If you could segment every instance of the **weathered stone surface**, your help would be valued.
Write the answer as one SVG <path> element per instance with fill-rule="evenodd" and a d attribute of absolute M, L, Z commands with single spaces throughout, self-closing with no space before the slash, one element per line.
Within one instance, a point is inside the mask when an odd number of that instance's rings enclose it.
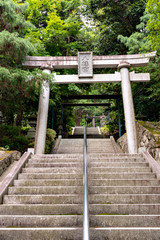
<path fill-rule="evenodd" d="M 0 151 L 0 177 L 3 174 L 10 164 L 11 164 L 15 161 L 19 160 L 19 159 L 21 155 L 21 153 L 17 151 Z"/>
<path fill-rule="evenodd" d="M 159 141 L 159 136 L 151 132 L 139 123 L 136 124 L 137 128 L 137 132 L 138 140 L 139 152 L 143 151 L 148 151 L 154 159 L 160 163 L 160 148 L 159 144 L 157 144 Z M 123 152 L 127 153 L 128 151 L 127 141 L 127 137 L 125 133 L 121 138 L 118 139 L 118 143 L 123 151 Z"/>

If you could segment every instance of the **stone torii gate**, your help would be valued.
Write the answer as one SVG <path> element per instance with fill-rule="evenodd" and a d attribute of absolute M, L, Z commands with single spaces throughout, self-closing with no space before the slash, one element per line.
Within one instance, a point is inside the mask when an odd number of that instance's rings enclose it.
<path fill-rule="evenodd" d="M 73 100 L 77 99 L 75 100 L 88 99 L 97 100 L 104 99 L 102 100 L 111 99 L 116 99 L 118 107 L 118 116 L 119 132 L 119 137 L 121 137 L 121 124 L 120 113 L 120 109 L 119 102 L 121 98 L 121 95 L 116 94 L 112 94 L 108 95 L 104 94 L 106 95 L 75 95 L 63 96 L 63 95 L 61 96 L 63 100 Z M 108 118 L 110 123 L 110 112 L 112 110 L 114 110 L 113 106 L 112 108 L 108 108 L 107 110 L 109 111 L 108 114 Z M 93 116 L 92 121 L 94 127 L 95 125 L 95 118 L 99 118 L 101 117 L 97 117 Z M 109 133 L 110 131 L 110 124 L 109 125 Z M 63 107 L 62 108 L 63 110 Z"/>
<path fill-rule="evenodd" d="M 137 153 L 138 149 L 137 139 L 134 110 L 132 94 L 131 87 L 131 82 L 141 82 L 150 81 L 150 75 L 147 73 L 141 73 L 129 72 L 130 67 L 138 67 L 147 65 L 151 57 L 155 57 L 156 53 L 157 52 L 153 52 L 145 54 L 121 55 L 109 56 L 92 56 L 92 52 L 80 52 L 77 57 L 40 57 L 28 56 L 23 64 L 24 67 L 29 68 L 41 68 L 46 73 L 50 74 L 52 70 L 59 69 L 78 69 L 78 75 L 55 75 L 55 84 L 83 83 L 98 83 L 109 82 L 107 83 L 116 82 L 121 82 L 122 90 L 125 121 L 127 135 L 128 145 L 128 150 L 130 154 Z M 47 123 L 50 88 L 48 82 L 44 80 L 42 87 L 42 91 L 40 97 L 37 123 L 35 143 L 35 154 L 44 154 Z M 120 72 L 116 72 L 113 74 L 93 74 L 93 68 L 116 68 L 120 70 Z"/>

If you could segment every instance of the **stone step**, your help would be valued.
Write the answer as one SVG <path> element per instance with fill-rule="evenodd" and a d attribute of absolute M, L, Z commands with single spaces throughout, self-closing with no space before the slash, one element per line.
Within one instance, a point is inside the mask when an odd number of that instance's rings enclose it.
<path fill-rule="evenodd" d="M 63 227 L 82 227 L 83 225 L 83 216 L 77 215 L 49 215 L 51 216 L 43 215 L 38 215 L 40 216 L 34 215 L 12 215 L 14 216 L 8 215 L 1 215 L 0 218 L 0 228 L 5 227 L 28 227 L 32 228 L 36 227 L 40 228 L 41 227 L 58 227 L 56 226 Z M 90 215 L 89 219 L 90 225 L 91 228 L 96 227 L 130 227 L 160 227 L 160 215 Z"/>
<path fill-rule="evenodd" d="M 83 196 L 80 194 L 65 194 L 60 195 L 56 194 L 52 195 L 51 194 L 49 195 L 5 195 L 4 198 L 4 204 L 69 204 L 73 203 L 75 204 L 79 204 L 83 203 Z M 90 194 L 88 197 L 89 204 L 135 204 L 142 203 L 140 204 L 149 203 L 159 203 L 160 201 L 160 195 L 158 194 L 106 194 Z"/>
<path fill-rule="evenodd" d="M 60 163 L 58 162 L 63 163 L 61 162 L 66 163 L 66 162 L 71 163 L 69 162 L 73 163 L 72 162 L 76 163 L 76 162 L 80 163 L 84 161 L 83 160 L 82 158 L 68 159 L 67 158 L 65 159 L 56 158 L 58 159 L 53 158 L 55 159 L 31 159 L 27 162 L 30 163 Z"/>
<path fill-rule="evenodd" d="M 116 167 L 114 168 L 121 167 L 133 167 L 131 168 L 140 167 L 147 167 L 148 165 L 149 164 L 144 162 L 144 163 L 139 162 L 141 163 L 137 162 L 139 163 L 135 162 L 126 162 L 128 163 L 120 162 L 92 162 L 88 164 L 88 167 Z"/>
<path fill-rule="evenodd" d="M 1 204 L 0 206 L 0 210 L 1 214 L 6 215 L 56 215 L 67 214 L 71 215 L 76 214 L 80 215 L 83 214 L 83 204 L 31 204 Z M 93 214 L 110 215 L 129 215 L 127 214 L 136 215 L 147 215 L 145 214 L 155 215 L 159 214 L 160 216 L 160 204 L 155 204 L 151 203 L 153 204 L 90 204 L 89 207 L 89 212 L 92 216 Z"/>
<path fill-rule="evenodd" d="M 96 157 L 101 158 L 107 157 L 108 158 L 123 158 L 121 157 L 130 158 L 143 158 L 141 154 L 133 154 L 119 153 L 97 153 L 99 154 L 94 153 L 90 153 L 89 155 L 88 153 L 88 158 L 92 158 Z"/>
<path fill-rule="evenodd" d="M 78 147 L 76 151 L 76 149 L 68 149 L 68 146 L 67 149 L 62 149 L 64 150 L 60 149 L 62 150 L 57 150 L 57 153 L 61 154 L 68 153 L 66 152 L 71 153 L 83 153 L 83 149 L 80 150 Z"/>
<path fill-rule="evenodd" d="M 13 194 L 17 195 L 17 194 L 21 195 L 42 194 L 47 194 L 45 195 L 52 194 L 83 194 L 83 187 L 75 186 L 69 186 L 61 187 L 63 186 L 57 187 L 49 186 L 51 187 L 45 186 L 38 186 L 34 187 L 28 186 L 30 187 L 9 187 L 8 192 L 9 195 L 13 195 Z"/>
<path fill-rule="evenodd" d="M 125 204 L 138 204 L 138 203 L 142 204 L 149 203 L 151 204 L 156 203 L 160 203 L 160 195 L 158 194 L 90 194 L 88 197 L 89 204 Z"/>
<path fill-rule="evenodd" d="M 138 167 L 147 167 L 148 165 L 148 164 L 144 162 L 145 163 L 129 162 L 126 163 L 122 162 L 90 162 L 89 164 L 88 162 L 88 167 L 109 167 L 107 168 L 116 167 L 114 168 L 123 167 L 135 168 Z M 69 163 L 64 162 L 52 163 L 33 163 L 35 162 L 31 163 L 31 162 L 26 164 L 26 167 L 82 167 L 82 163 L 68 162 Z"/>
<path fill-rule="evenodd" d="M 36 155 L 32 155 L 31 158 L 32 159 L 60 159 L 58 158 L 63 159 L 67 159 L 65 158 L 69 159 L 73 159 L 78 158 L 80 157 L 83 158 L 83 154 L 62 154 L 64 155 L 60 154 L 34 154 Z"/>
<path fill-rule="evenodd" d="M 39 227 L 37 228 L 44 227 L 82 227 L 83 225 L 83 215 L 38 215 L 40 216 L 34 215 L 12 215 L 14 216 L 8 215 L 0 215 L 0 228 L 5 227 L 32 227 L 30 228 Z"/>
<path fill-rule="evenodd" d="M 40 179 L 35 180 L 31 180 L 27 179 L 28 180 L 23 179 L 21 180 L 15 180 L 14 183 L 15 186 L 82 186 L 83 184 L 83 180 L 81 179 L 64 179 L 48 180 L 50 179 L 44 180 L 46 179 L 42 180 L 38 180 Z"/>
<path fill-rule="evenodd" d="M 156 178 L 156 174 L 152 173 L 109 173 L 93 174 L 89 173 L 88 176 L 89 179 L 127 179 L 154 179 Z M 18 179 L 81 179 L 83 178 L 83 174 L 77 174 L 79 173 L 74 174 L 68 173 L 31 173 L 23 173 L 18 175 Z"/>
<path fill-rule="evenodd" d="M 59 146 L 61 147 L 69 145 L 67 146 L 83 146 L 83 140 L 81 137 L 80 139 L 74 138 L 76 139 L 72 138 L 68 138 L 70 139 L 62 138 L 64 139 L 61 139 Z"/>
<path fill-rule="evenodd" d="M 52 168 L 61 167 L 71 167 L 69 168 L 76 167 L 82 167 L 82 163 L 68 162 L 70 163 L 63 162 L 59 162 L 57 163 L 28 163 L 27 162 L 26 167 L 54 167 Z"/>
<path fill-rule="evenodd" d="M 99 143 L 100 142 L 105 143 L 109 143 L 112 141 L 108 138 L 105 138 L 101 139 L 87 139 L 87 143 L 89 144 L 96 143 L 94 142 Z"/>
<path fill-rule="evenodd" d="M 88 172 L 97 173 L 106 173 L 111 172 L 116 173 L 120 172 L 119 173 L 123 172 L 128 173 L 126 172 L 131 173 L 147 172 L 151 172 L 151 168 L 147 167 L 134 167 L 136 168 L 132 167 L 97 167 L 99 168 L 95 167 L 90 167 L 88 170 Z"/>
<path fill-rule="evenodd" d="M 6 204 L 82 204 L 83 202 L 83 198 L 82 194 L 76 194 L 72 195 L 70 194 L 66 195 L 62 194 L 64 195 L 5 195 L 4 198 L 3 203 Z"/>
<path fill-rule="evenodd" d="M 88 162 L 126 162 L 124 163 L 129 162 L 139 162 L 146 163 L 144 159 L 140 158 L 135 159 L 137 158 L 87 158 Z"/>
<path fill-rule="evenodd" d="M 49 187 L 43 186 L 30 187 L 32 186 L 26 187 L 20 187 L 16 186 L 18 187 L 9 187 L 8 192 L 8 194 L 12 194 L 10 195 L 17 194 L 21 195 L 39 194 L 82 194 L 83 192 L 83 187 L 64 186 L 56 187 L 51 186 Z M 98 187 L 92 186 L 91 185 L 88 189 L 88 193 L 91 194 L 160 194 L 160 187 L 151 186 L 151 187 L 146 186 L 144 187 L 138 187 L 140 186 L 134 187 L 128 187 L 124 186 L 120 187 L 116 186 L 106 187 L 96 186 Z"/>
<path fill-rule="evenodd" d="M 104 186 L 105 187 L 99 186 L 90 186 L 88 190 L 89 194 L 160 194 L 160 187 L 150 186 L 132 186 L 133 187 L 127 186 L 112 186 L 108 187 Z"/>
<path fill-rule="evenodd" d="M 70 153 L 68 152 L 73 153 L 83 153 L 83 146 L 76 146 L 72 145 L 74 146 L 69 145 L 71 146 L 67 145 L 65 146 L 64 144 L 62 148 L 61 146 L 60 150 L 59 148 L 57 152 L 58 154 L 61 153 L 62 150 L 64 153 Z"/>
<path fill-rule="evenodd" d="M 18 179 L 81 179 L 83 178 L 83 174 L 81 173 L 82 174 L 74 173 L 75 174 L 69 173 L 55 173 L 57 174 L 53 173 L 23 173 L 18 175 Z M 152 177 L 153 179 L 154 177 L 154 176 Z M 152 174 L 150 175 L 152 176 Z"/>
<path fill-rule="evenodd" d="M 159 186 L 159 180 L 137 179 L 109 179 L 111 180 L 105 179 L 89 179 L 88 184 L 90 186 Z M 15 180 L 14 183 L 15 186 L 82 186 L 83 184 L 83 180 L 81 179 L 43 179 L 39 180 L 39 179 L 34 180 L 26 179 L 22 179 L 20 180 Z"/>
<path fill-rule="evenodd" d="M 141 162 L 146 163 L 144 159 L 142 158 L 124 158 L 126 157 L 116 158 L 111 157 L 109 158 L 105 157 L 101 158 L 103 157 L 99 157 L 95 158 L 97 157 L 91 158 L 89 157 L 87 158 L 88 162 Z M 57 157 L 59 158 L 34 158 L 29 160 L 28 162 L 30 163 L 47 162 L 77 162 L 82 162 L 83 160 L 83 158 L 81 157 L 69 158 L 65 157 L 67 158 L 63 158 Z"/>
<path fill-rule="evenodd" d="M 46 155 L 42 154 L 35 154 L 37 155 L 33 155 L 32 154 L 31 159 L 56 159 L 58 158 L 63 159 L 68 158 L 72 159 L 73 158 L 77 158 L 82 157 L 83 159 L 83 154 L 44 154 Z M 91 152 L 88 156 L 88 157 L 97 158 L 97 157 L 100 158 L 117 158 L 115 159 L 120 158 L 120 159 L 123 158 L 144 158 L 139 154 L 133 154 L 119 153 L 113 154 L 109 153 L 103 154 L 105 153 L 99 154 L 91 154 Z"/>
<path fill-rule="evenodd" d="M 88 169 L 88 173 L 113 173 L 119 173 L 123 172 L 128 173 L 137 173 L 141 172 L 146 173 L 151 173 L 151 169 L 148 167 L 142 168 L 144 167 L 138 168 L 109 168 L 103 167 L 95 168 L 93 167 Z M 23 168 L 22 171 L 24 173 L 78 173 L 76 174 L 82 173 L 83 170 L 82 169 L 73 167 L 74 168 L 69 168 L 65 167 L 61 168 L 49 168 L 45 167 L 40 168 L 26 167 L 27 168 Z"/>
<path fill-rule="evenodd" d="M 160 227 L 160 215 L 90 215 L 90 227 L 112 227 L 126 227 L 124 228 L 131 227 Z"/>
<path fill-rule="evenodd" d="M 0 213 L 4 215 L 64 215 L 64 213 L 67 215 L 82 215 L 83 213 L 83 204 L 41 204 L 1 204 L 0 207 Z M 95 213 L 97 213 L 96 211 Z"/>
<path fill-rule="evenodd" d="M 90 151 L 90 153 L 93 149 L 93 151 L 97 149 L 98 150 L 106 151 L 106 153 L 108 149 L 108 153 L 110 149 L 113 149 L 113 146 L 110 144 L 106 144 L 104 147 L 102 143 L 101 145 L 94 144 L 91 146 L 87 146 L 87 152 Z"/>
<path fill-rule="evenodd" d="M 22 169 L 22 173 L 63 173 L 78 174 L 82 173 L 83 170 L 79 168 L 74 168 L 76 167 L 70 168 L 66 167 L 60 168 L 50 168 L 44 167 L 46 168 L 39 168 L 27 167 Z"/>
<path fill-rule="evenodd" d="M 82 158 L 68 159 L 64 159 L 56 158 L 58 159 L 53 158 L 55 159 L 31 159 L 27 162 L 32 164 L 35 163 L 33 164 L 42 163 L 74 163 L 72 162 L 77 163 L 82 163 L 83 161 L 83 159 Z M 145 163 L 146 165 L 146 162 L 142 159 L 141 158 L 137 159 L 113 159 L 115 158 L 107 159 L 109 158 L 103 159 L 104 158 L 100 159 L 96 158 L 92 159 L 90 158 L 86 160 L 89 162 L 87 163 L 92 163 L 96 162 L 101 163 L 107 163 L 111 162 L 110 163 L 114 162 L 121 163 L 119 162 L 128 163 L 134 163 L 132 162 L 141 163 Z"/>
<path fill-rule="evenodd" d="M 87 152 L 89 150 L 93 150 L 97 149 L 101 150 L 100 149 L 104 150 L 108 151 L 106 150 L 112 149 L 113 149 L 113 148 L 112 144 L 107 144 L 103 145 L 102 143 L 100 144 L 95 143 L 95 144 L 90 145 L 92 146 L 88 145 L 87 146 Z"/>
<path fill-rule="evenodd" d="M 113 153 L 116 151 L 113 149 L 107 149 L 109 150 L 102 149 L 104 150 L 100 149 L 97 149 L 93 150 L 87 150 L 88 155 L 90 153 L 95 153 L 93 152 L 98 153 L 105 153 L 108 152 Z"/>
<path fill-rule="evenodd" d="M 63 228 L 59 227 L 51 228 L 26 228 L 20 227 L 22 228 L 1 228 L 0 231 L 0 235 L 2 240 L 54 240 L 63 239 L 82 240 L 83 236 L 83 229 L 81 228 L 72 227 L 68 228 L 68 227 Z"/>
<path fill-rule="evenodd" d="M 109 179 L 111 180 L 105 179 L 94 179 L 90 180 L 90 178 L 88 182 L 89 186 L 159 186 L 159 180 L 153 180 L 151 179 L 152 180 L 145 179 L 141 180 L 143 179 Z"/>
<path fill-rule="evenodd" d="M 16 240 L 18 239 L 25 240 L 45 239 L 49 240 L 66 239 L 78 240 L 82 240 L 83 236 L 83 232 L 82 228 L 62 228 L 57 228 L 10 228 L 12 229 L 2 228 L 0 231 L 3 240 L 9 239 Z M 132 240 L 146 240 L 146 239 L 150 240 L 154 239 L 155 240 L 159 240 L 160 232 L 160 228 L 153 228 L 147 227 L 149 228 L 92 228 L 90 231 L 90 239 L 93 240 L 104 240 L 108 239 L 117 240 L 127 239 Z"/>

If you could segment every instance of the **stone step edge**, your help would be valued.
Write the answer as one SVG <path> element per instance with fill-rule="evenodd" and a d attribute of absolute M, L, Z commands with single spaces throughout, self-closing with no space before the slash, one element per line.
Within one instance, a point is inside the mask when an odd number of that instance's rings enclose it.
<path fill-rule="evenodd" d="M 21 195 L 22 194 L 17 195 L 13 194 L 15 195 L 9 194 L 5 195 L 5 197 L 16 197 L 14 198 L 19 197 L 25 197 L 29 196 L 34 197 L 34 196 L 39 197 L 47 197 L 45 196 L 52 197 L 76 197 L 82 194 L 80 193 L 76 193 L 78 194 L 42 194 L 44 195 L 40 194 L 27 194 L 23 195 L 25 194 Z M 112 194 L 98 194 L 100 193 L 96 194 L 88 194 L 88 197 L 92 197 L 94 196 L 96 197 L 97 195 L 100 196 L 115 196 L 117 197 L 122 196 L 126 197 L 125 196 L 150 196 L 148 197 L 156 196 L 160 196 L 160 194 L 136 194 L 132 193 L 128 194 L 116 194 L 118 193 Z"/>
<path fill-rule="evenodd" d="M 49 214 L 45 215 L 44 214 L 38 215 L 19 215 L 21 214 L 15 215 L 16 214 L 11 215 L 7 214 L 7 215 L 2 214 L 1 216 L 0 214 L 0 218 L 5 217 L 5 218 L 9 217 L 10 218 L 14 217 L 18 218 L 19 217 L 24 218 L 31 217 L 35 218 L 34 217 L 38 218 L 45 217 L 53 218 L 51 217 L 75 217 L 80 216 L 80 217 L 82 216 L 83 218 L 83 214 L 55 214 L 47 215 Z M 142 215 L 138 214 L 117 214 L 119 215 L 113 214 L 104 215 L 102 214 L 89 214 L 89 218 L 93 216 L 108 217 L 122 217 L 122 216 L 127 218 L 128 217 L 160 217 L 160 214 L 140 214 Z"/>
<path fill-rule="evenodd" d="M 39 231 L 40 230 L 57 230 L 55 231 L 60 230 L 71 230 L 82 229 L 82 227 L 60 227 L 52 228 L 48 227 L 44 228 L 40 227 L 41 228 L 36 227 L 38 228 L 27 228 L 29 227 L 23 228 L 21 227 L 17 228 L 19 227 L 13 228 L 6 228 L 2 227 L 4 228 L 0 228 L 0 230 L 13 231 L 17 230 L 20 231 L 26 230 L 25 231 L 31 230 L 31 231 L 35 230 Z M 101 228 L 103 227 L 99 228 L 98 227 L 96 228 L 92 227 L 92 228 L 89 229 L 92 230 L 94 229 L 99 230 L 160 230 L 160 227 L 109 227 L 107 228 L 108 227 Z"/>
<path fill-rule="evenodd" d="M 40 206 L 40 207 L 47 206 L 47 207 L 50 206 L 54 207 L 54 206 L 58 207 L 56 206 L 68 206 L 66 207 L 71 206 L 82 206 L 83 208 L 83 203 L 79 203 L 75 204 L 77 203 L 71 204 L 72 203 L 68 204 L 70 203 L 65 204 L 61 203 L 63 204 L 43 204 L 44 205 L 42 206 L 42 204 L 34 204 L 34 203 L 32 204 L 2 204 L 1 203 L 0 208 L 3 207 L 4 207 L 4 208 L 8 206 L 10 207 L 14 206 L 15 207 L 17 206 L 23 208 L 21 207 L 29 206 L 27 207 L 32 206 Z M 115 206 L 127 206 L 125 205 L 132 206 L 160 206 L 160 203 L 146 203 L 138 204 L 140 203 L 132 204 L 123 203 L 119 204 L 118 203 L 108 204 L 102 204 L 92 203 L 94 204 L 89 204 L 89 207 L 94 206 L 94 207 L 99 206 L 107 206 L 111 205 L 112 207 Z"/>
<path fill-rule="evenodd" d="M 140 186 L 142 185 L 138 186 L 139 185 L 133 186 L 118 186 L 114 185 L 116 186 L 89 186 L 89 188 L 111 188 L 109 189 L 114 188 L 127 188 L 127 189 L 132 187 L 133 188 L 147 188 L 145 189 L 150 188 L 160 188 L 160 186 L 155 185 L 153 186 Z M 40 189 L 45 186 L 21 186 L 17 185 L 19 186 L 9 186 L 8 190 L 9 189 L 17 188 L 16 189 L 22 188 L 31 189 L 29 188 L 34 189 Z M 53 189 L 58 188 L 62 189 L 60 188 L 82 188 L 83 190 L 83 186 L 46 186 L 46 188 Z"/>

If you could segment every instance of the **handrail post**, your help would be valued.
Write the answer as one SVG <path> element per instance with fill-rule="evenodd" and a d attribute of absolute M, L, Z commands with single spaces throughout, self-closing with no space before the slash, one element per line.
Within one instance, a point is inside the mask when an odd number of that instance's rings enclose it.
<path fill-rule="evenodd" d="M 84 148 L 83 165 L 83 240 L 89 240 L 89 217 L 88 200 L 88 180 L 87 163 L 87 136 L 86 138 L 87 132 L 87 124 L 85 124 L 84 131 Z"/>

